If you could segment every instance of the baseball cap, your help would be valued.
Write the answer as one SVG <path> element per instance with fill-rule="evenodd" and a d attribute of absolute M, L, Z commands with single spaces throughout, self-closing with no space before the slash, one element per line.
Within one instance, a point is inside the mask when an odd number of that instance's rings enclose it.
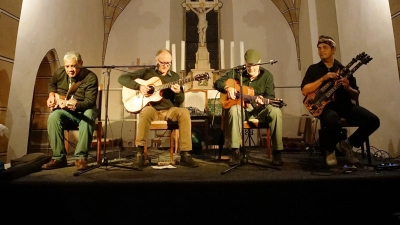
<path fill-rule="evenodd" d="M 247 64 L 248 63 L 258 63 L 260 61 L 261 57 L 260 52 L 254 49 L 250 49 L 248 50 L 247 50 L 244 56 L 244 58 Z"/>

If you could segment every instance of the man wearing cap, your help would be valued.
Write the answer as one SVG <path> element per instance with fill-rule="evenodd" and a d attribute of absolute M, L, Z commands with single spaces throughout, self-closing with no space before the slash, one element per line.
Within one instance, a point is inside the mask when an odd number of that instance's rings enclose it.
<path fill-rule="evenodd" d="M 309 66 L 302 81 L 301 88 L 302 94 L 305 96 L 314 92 L 328 82 L 338 82 L 342 85 L 335 91 L 334 99 L 325 106 L 319 118 L 321 123 L 321 127 L 328 133 L 325 145 L 327 149 L 326 156 L 326 165 L 333 166 L 337 165 L 337 160 L 335 154 L 335 149 L 337 149 L 345 155 L 348 162 L 352 164 L 358 163 L 359 161 L 353 151 L 353 146 L 358 148 L 366 141 L 367 137 L 380 127 L 380 121 L 378 117 L 363 107 L 356 105 L 351 101 L 357 101 L 360 93 L 354 77 L 345 78 L 339 76 L 340 70 L 344 67 L 334 56 L 336 49 L 336 43 L 331 37 L 322 35 L 318 38 L 317 48 L 321 61 L 315 64 Z M 350 136 L 346 140 L 340 141 L 341 123 L 341 118 L 345 118 L 348 121 L 360 127 Z"/>
<path fill-rule="evenodd" d="M 282 133 L 282 114 L 280 108 L 275 107 L 265 102 L 264 99 L 275 99 L 274 84 L 273 75 L 267 70 L 259 65 L 253 65 L 261 62 L 261 56 L 260 52 L 254 49 L 250 49 L 245 52 L 244 58 L 246 63 L 245 69 L 241 74 L 239 70 L 234 69 L 227 71 L 222 77 L 215 81 L 214 88 L 222 93 L 226 93 L 229 99 L 236 99 L 236 92 L 240 91 L 240 77 L 242 76 L 243 85 L 254 89 L 254 96 L 258 97 L 245 106 L 244 115 L 246 120 L 257 119 L 260 121 L 268 121 L 271 129 L 271 134 L 273 153 L 272 165 L 277 166 L 283 166 L 283 161 L 281 155 L 281 150 L 283 150 Z M 225 143 L 228 148 L 232 150 L 232 156 L 229 164 L 232 166 L 240 163 L 240 154 L 239 150 L 241 142 L 242 122 L 240 109 L 241 109 L 240 103 L 239 105 L 234 105 L 229 109 L 224 109 L 224 127 Z M 228 85 L 227 79 L 233 79 L 237 81 L 237 86 Z"/>

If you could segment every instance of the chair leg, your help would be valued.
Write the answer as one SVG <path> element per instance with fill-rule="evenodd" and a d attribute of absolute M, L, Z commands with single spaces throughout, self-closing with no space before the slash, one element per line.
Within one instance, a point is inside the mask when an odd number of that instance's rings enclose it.
<path fill-rule="evenodd" d="M 267 136 L 266 134 L 267 138 L 267 145 L 266 143 L 267 148 L 267 152 L 268 158 L 271 158 L 271 131 L 269 127 L 267 130 Z"/>
<path fill-rule="evenodd" d="M 64 145 L 66 152 L 66 159 L 68 155 L 69 145 L 69 130 L 64 130 Z"/>
<path fill-rule="evenodd" d="M 370 146 L 369 139 L 368 137 L 365 143 L 366 143 L 366 150 L 368 162 L 369 165 L 371 165 L 371 155 Z"/>
<path fill-rule="evenodd" d="M 99 121 L 97 124 L 96 139 L 97 137 L 97 164 L 101 164 L 101 156 L 100 158 L 101 152 L 101 145 L 102 129 L 102 122 Z M 106 143 L 106 140 L 104 140 L 104 143 Z"/>

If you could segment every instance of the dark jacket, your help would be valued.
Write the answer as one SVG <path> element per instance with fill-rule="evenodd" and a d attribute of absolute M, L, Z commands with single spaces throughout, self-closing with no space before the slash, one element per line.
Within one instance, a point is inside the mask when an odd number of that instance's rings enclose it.
<path fill-rule="evenodd" d="M 98 79 L 96 75 L 91 71 L 85 68 L 82 68 L 77 76 L 76 76 L 70 80 L 74 83 L 78 81 L 82 81 L 82 82 L 77 89 L 73 95 L 73 98 L 77 100 L 76 110 L 74 111 L 82 112 L 88 109 L 94 108 L 96 107 L 96 103 L 98 92 Z M 69 82 L 68 84 L 69 77 L 65 71 L 64 67 L 60 67 L 60 68 L 56 70 L 48 84 L 48 92 L 54 92 L 60 95 L 65 96 L 69 89 Z"/>

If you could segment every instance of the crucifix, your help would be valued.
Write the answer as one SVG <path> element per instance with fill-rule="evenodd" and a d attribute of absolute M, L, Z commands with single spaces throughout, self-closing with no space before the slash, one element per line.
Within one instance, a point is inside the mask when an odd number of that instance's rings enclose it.
<path fill-rule="evenodd" d="M 196 48 L 197 46 L 196 59 L 194 67 L 195 68 L 191 67 L 191 72 L 195 75 L 201 73 L 208 73 L 211 75 L 213 70 L 210 66 L 210 59 L 209 52 L 207 48 L 207 31 L 209 23 L 207 19 L 207 15 L 210 11 L 214 10 L 216 13 L 222 7 L 222 3 L 217 0 L 187 0 L 181 5 L 185 9 L 187 13 L 192 11 L 197 17 L 197 22 L 198 44 L 196 44 Z M 207 81 L 199 82 L 193 82 L 193 88 L 212 89 L 212 80 Z M 193 33 L 186 33 L 186 36 L 193 36 Z M 213 15 L 212 18 L 216 18 Z M 213 33 L 219 33 L 214 31 Z M 194 20 L 190 20 L 194 22 Z M 186 56 L 190 58 L 192 57 Z"/>

